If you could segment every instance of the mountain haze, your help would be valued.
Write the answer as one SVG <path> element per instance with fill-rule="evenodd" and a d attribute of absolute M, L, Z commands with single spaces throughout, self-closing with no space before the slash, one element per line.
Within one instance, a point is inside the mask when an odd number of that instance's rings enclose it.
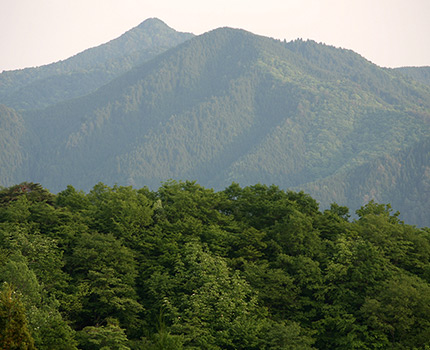
<path fill-rule="evenodd" d="M 283 42 L 236 29 L 220 28 L 188 40 L 130 69 L 87 95 L 36 110 L 39 105 L 22 112 L 27 137 L 18 143 L 28 160 L 18 179 L 39 182 L 53 191 L 62 190 L 69 184 L 88 191 L 98 181 L 155 188 L 168 178 L 196 180 L 203 185 L 221 189 L 235 182 L 245 185 L 258 183 L 275 184 L 283 188 L 305 189 L 325 207 L 335 200 L 354 209 L 372 199 L 396 203 L 396 210 L 407 208 L 408 218 L 420 220 L 415 224 L 429 225 L 428 201 L 419 188 L 428 182 L 428 150 L 430 134 L 430 87 L 397 70 L 380 68 L 354 52 L 308 41 Z M 10 185 L 12 177 L 3 177 L 3 185 Z M 132 49 L 124 48 L 125 55 Z"/>

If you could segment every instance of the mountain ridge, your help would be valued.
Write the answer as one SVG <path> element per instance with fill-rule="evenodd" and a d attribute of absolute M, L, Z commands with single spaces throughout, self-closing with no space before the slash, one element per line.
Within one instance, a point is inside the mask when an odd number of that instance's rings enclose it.
<path fill-rule="evenodd" d="M 245 185 L 257 183 L 277 184 L 282 188 L 309 189 L 314 197 L 327 206 L 331 199 L 344 200 L 323 187 L 341 181 L 346 186 L 354 187 L 354 170 L 368 167 L 382 157 L 390 157 L 426 139 L 430 134 L 430 87 L 419 83 L 398 71 L 379 67 L 352 51 L 308 41 L 283 42 L 233 28 L 219 28 L 186 41 L 129 70 L 88 95 L 43 109 L 23 112 L 23 117 L 33 136 L 24 148 L 29 150 L 29 177 L 54 191 L 71 184 L 86 191 L 100 180 L 110 185 L 116 183 L 155 188 L 168 178 L 196 180 L 203 185 L 221 189 L 235 182 Z M 364 195 L 353 192 L 342 204 L 354 208 Z M 372 197 L 371 185 L 365 185 L 369 199 L 396 199 L 388 193 Z M 418 218 L 430 217 L 424 207 Z M 420 184 L 414 179 L 408 190 Z M 405 172 L 404 177 L 417 178 L 411 173 Z M 428 225 L 424 218 L 418 225 Z M 381 186 L 388 192 L 393 187 Z M 370 181 L 379 182 L 376 175 Z"/>

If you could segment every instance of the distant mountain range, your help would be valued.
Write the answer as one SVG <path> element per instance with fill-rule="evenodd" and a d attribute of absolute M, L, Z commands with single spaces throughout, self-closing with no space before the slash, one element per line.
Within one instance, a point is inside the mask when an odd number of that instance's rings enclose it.
<path fill-rule="evenodd" d="M 38 68 L 0 73 L 0 102 L 7 106 L 0 107 L 0 179 L 3 186 L 25 181 L 39 182 L 55 193 L 70 184 L 86 191 L 98 182 L 156 188 L 167 179 L 195 180 L 203 185 L 221 189 L 236 181 L 243 185 L 262 183 L 308 192 L 325 207 L 335 201 L 354 210 L 371 199 L 392 204 L 404 220 L 422 226 L 430 226 L 430 145 L 430 92 L 429 67 L 392 69 L 378 67 L 354 52 L 308 41 L 283 42 L 236 29 L 220 28 L 199 36 L 176 32 L 158 19 L 150 19 L 115 40 L 61 62 Z"/>

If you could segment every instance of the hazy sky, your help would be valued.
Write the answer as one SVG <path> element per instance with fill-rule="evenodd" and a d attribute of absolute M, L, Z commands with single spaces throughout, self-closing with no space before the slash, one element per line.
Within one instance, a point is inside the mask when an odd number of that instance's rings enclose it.
<path fill-rule="evenodd" d="M 157 17 L 176 30 L 201 34 L 212 29 L 224 26 L 244 29 L 259 34 L 289 41 L 297 38 L 310 39 L 339 47 L 351 49 L 380 66 L 389 67 L 430 65 L 430 0 L 210 0 L 18 0 L 0 0 L 0 71 L 41 65 L 67 58 L 88 48 L 96 46 L 115 38 L 150 17 Z"/>

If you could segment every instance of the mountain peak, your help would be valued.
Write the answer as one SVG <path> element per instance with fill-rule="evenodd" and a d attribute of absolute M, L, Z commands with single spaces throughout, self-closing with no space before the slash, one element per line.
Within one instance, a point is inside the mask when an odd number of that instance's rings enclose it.
<path fill-rule="evenodd" d="M 154 17 L 146 19 L 138 25 L 138 27 L 157 26 L 163 26 L 168 27 L 168 26 L 165 22 L 158 18 Z"/>
<path fill-rule="evenodd" d="M 178 32 L 174 29 L 166 24 L 165 22 L 158 18 L 154 17 L 146 19 L 137 26 L 131 29 L 124 34 L 138 30 L 142 30 L 146 32 L 156 31 L 159 32 L 169 32 L 173 33 L 177 32 L 179 34 L 184 34 L 193 35 L 190 33 L 182 33 Z"/>

